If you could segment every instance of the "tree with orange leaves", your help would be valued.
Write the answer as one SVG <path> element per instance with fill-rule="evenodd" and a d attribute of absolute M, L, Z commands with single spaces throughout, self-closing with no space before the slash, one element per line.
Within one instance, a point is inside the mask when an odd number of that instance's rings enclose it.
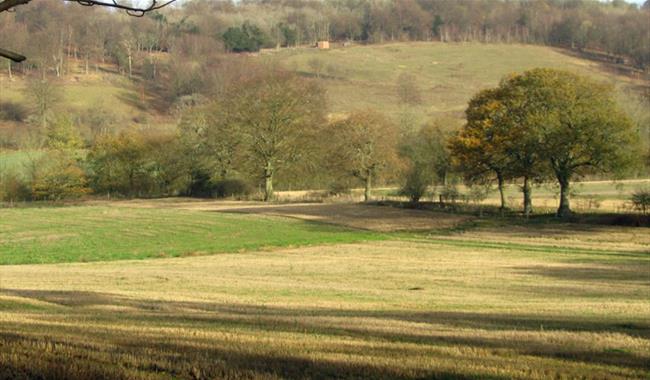
<path fill-rule="evenodd" d="M 504 103 L 505 94 L 502 88 L 482 90 L 470 100 L 469 105 L 466 111 L 467 122 L 460 132 L 451 139 L 449 146 L 456 168 L 462 173 L 468 183 L 488 183 L 496 180 L 500 194 L 502 211 L 507 207 L 504 193 L 504 185 L 508 175 L 508 169 L 510 165 L 510 157 L 507 153 L 506 146 L 506 141 L 509 137 L 509 130 L 510 123 L 506 121 L 508 113 Z"/>

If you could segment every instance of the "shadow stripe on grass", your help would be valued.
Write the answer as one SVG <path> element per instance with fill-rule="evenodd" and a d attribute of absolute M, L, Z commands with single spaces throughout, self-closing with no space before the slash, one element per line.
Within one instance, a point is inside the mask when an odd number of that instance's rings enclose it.
<path fill-rule="evenodd" d="M 500 250 L 520 251 L 557 254 L 575 254 L 598 255 L 621 257 L 631 257 L 637 259 L 650 261 L 650 251 L 634 252 L 636 251 L 622 251 L 606 250 L 560 246 L 545 246 L 509 243 L 482 242 L 470 240 L 447 239 L 433 238 L 423 238 L 404 237 L 403 240 L 411 241 L 421 243 L 426 243 L 466 248 L 474 248 Z"/>

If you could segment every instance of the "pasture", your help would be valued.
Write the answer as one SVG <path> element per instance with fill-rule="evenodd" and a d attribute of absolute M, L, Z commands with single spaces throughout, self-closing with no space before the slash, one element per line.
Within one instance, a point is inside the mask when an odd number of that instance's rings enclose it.
<path fill-rule="evenodd" d="M 293 378 L 539 378 L 647 378 L 650 374 L 650 229 L 557 223 L 531 224 L 515 219 L 486 218 L 351 204 L 320 204 L 262 205 L 250 202 L 219 202 L 176 199 L 151 201 L 97 202 L 58 208 L 0 209 L 0 256 L 4 265 L 0 267 L 0 378 L 120 378 L 124 379 Z"/>
<path fill-rule="evenodd" d="M 348 112 L 352 109 L 374 108 L 391 115 L 396 120 L 409 122 L 415 126 L 438 119 L 452 127 L 461 123 L 469 99 L 480 89 L 496 86 L 504 76 L 538 67 L 563 69 L 582 74 L 613 85 L 620 94 L 622 105 L 634 112 L 636 105 L 641 103 L 634 97 L 637 87 L 647 85 L 647 81 L 637 80 L 610 72 L 601 64 L 567 55 L 562 50 L 539 46 L 508 44 L 486 44 L 474 43 L 454 44 L 418 42 L 346 47 L 323 51 L 315 49 L 284 49 L 279 52 L 268 53 L 268 59 L 309 76 L 318 77 L 326 87 L 332 111 L 340 114 Z M 400 105 L 396 95 L 397 80 L 402 73 L 415 74 L 422 94 L 422 104 L 411 106 Z M 316 67 L 312 62 L 320 62 Z"/>

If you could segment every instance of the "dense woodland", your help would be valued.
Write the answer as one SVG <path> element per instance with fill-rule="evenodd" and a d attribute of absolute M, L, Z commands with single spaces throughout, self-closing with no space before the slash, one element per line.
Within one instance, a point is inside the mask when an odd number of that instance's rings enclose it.
<path fill-rule="evenodd" d="M 308 45 L 322 39 L 376 43 L 391 41 L 471 41 L 509 43 L 516 42 L 559 46 L 606 54 L 612 59 L 626 62 L 643 69 L 650 65 L 650 2 L 640 7 L 618 0 L 607 2 L 575 0 L 498 1 L 482 0 L 428 0 L 424 1 L 410 0 L 384 1 L 372 0 L 291 1 L 270 0 L 262 1 L 243 1 L 193 0 L 157 13 L 149 13 L 142 20 L 96 8 L 89 9 L 60 1 L 39 1 L 28 7 L 19 8 L 14 15 L 4 15 L 0 31 L 4 35 L 13 37 L 3 41 L 7 48 L 29 54 L 29 63 L 18 65 L 17 70 L 39 70 L 60 75 L 66 72 L 67 61 L 71 58 L 84 59 L 90 62 L 114 61 L 125 73 L 151 63 L 143 53 L 168 52 L 185 59 L 201 62 L 224 50 L 249 51 L 280 46 Z"/>
<path fill-rule="evenodd" d="M 515 107 L 512 102 L 524 102 L 520 91 L 535 88 L 525 82 L 518 87 L 504 78 L 500 97 L 484 100 L 482 92 L 468 105 L 465 128 L 457 135 L 438 120 L 408 131 L 377 110 L 357 110 L 344 117 L 330 118 L 323 88 L 317 78 L 307 78 L 289 70 L 249 59 L 245 54 L 229 54 L 312 44 L 321 39 L 377 43 L 389 41 L 424 41 L 546 44 L 571 48 L 641 70 L 650 68 L 650 4 L 639 7 L 624 2 L 560 1 L 310 1 L 254 1 L 230 2 L 195 0 L 141 18 L 54 1 L 40 1 L 4 16 L 0 31 L 9 37 L 5 47 L 27 54 L 30 60 L 19 64 L 6 62 L 6 75 L 25 77 L 24 95 L 31 107 L 10 101 L 2 102 L 2 117 L 26 126 L 0 139 L 2 147 L 33 152 L 24 174 L 0 169 L 0 198 L 6 200 L 55 200 L 89 194 L 134 197 L 174 196 L 243 196 L 257 191 L 266 201 L 273 198 L 274 187 L 327 189 L 335 195 L 363 185 L 367 200 L 375 183 L 402 184 L 402 193 L 416 203 L 432 185 L 438 185 L 440 203 L 457 199 L 456 185 L 462 180 L 474 186 L 473 197 L 480 200 L 489 184 L 523 180 L 525 203 L 530 201 L 530 182 L 557 180 L 568 198 L 569 182 L 587 174 L 639 175 L 648 171 L 647 146 L 638 146 L 639 121 L 622 114 L 612 98 L 592 95 L 612 92 L 583 78 L 541 75 L 540 88 L 558 88 L 567 79 L 577 84 L 564 92 L 535 100 L 541 109 L 556 110 L 558 119 L 544 121 L 557 129 L 544 131 L 530 111 Z M 56 79 L 72 73 L 88 74 L 113 69 L 157 97 L 149 104 L 179 122 L 175 130 L 109 128 L 120 116 L 102 107 L 73 115 L 57 112 L 64 90 Z M 399 79 L 396 97 L 403 104 L 421 102 L 415 78 L 406 76 Z M 563 108 L 575 109 L 581 116 L 571 124 L 584 126 L 583 136 L 567 136 Z M 598 151 L 583 149 L 585 162 L 556 162 L 563 153 L 586 147 L 598 147 Z M 524 119 L 508 120 L 494 116 L 481 102 L 513 115 L 526 114 Z M 563 152 L 551 152 L 551 139 L 573 141 Z M 570 105 L 572 92 L 586 93 L 590 103 Z M 597 140 L 590 138 L 602 123 L 608 126 Z M 529 166 L 513 168 L 512 162 L 522 163 L 522 156 L 532 161 Z M 500 132 L 505 140 L 490 145 Z M 496 132 L 484 126 L 498 124 Z M 512 170 L 495 169 L 494 163 Z"/>

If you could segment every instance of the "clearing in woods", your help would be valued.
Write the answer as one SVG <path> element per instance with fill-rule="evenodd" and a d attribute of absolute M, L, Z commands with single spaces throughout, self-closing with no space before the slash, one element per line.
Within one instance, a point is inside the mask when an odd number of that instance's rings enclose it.
<path fill-rule="evenodd" d="M 3 263 L 69 262 L 0 266 L 0 378 L 149 378 L 432 378 L 647 378 L 650 374 L 650 228 L 611 227 L 554 223 L 535 225 L 504 219 L 475 219 L 466 216 L 358 205 L 256 205 L 251 203 L 165 200 L 86 204 L 73 207 L 0 210 L 0 255 Z M 207 256 L 132 260 L 122 259 L 154 257 L 159 247 L 168 246 L 166 256 Z M 78 263 L 82 260 L 123 260 Z"/>

